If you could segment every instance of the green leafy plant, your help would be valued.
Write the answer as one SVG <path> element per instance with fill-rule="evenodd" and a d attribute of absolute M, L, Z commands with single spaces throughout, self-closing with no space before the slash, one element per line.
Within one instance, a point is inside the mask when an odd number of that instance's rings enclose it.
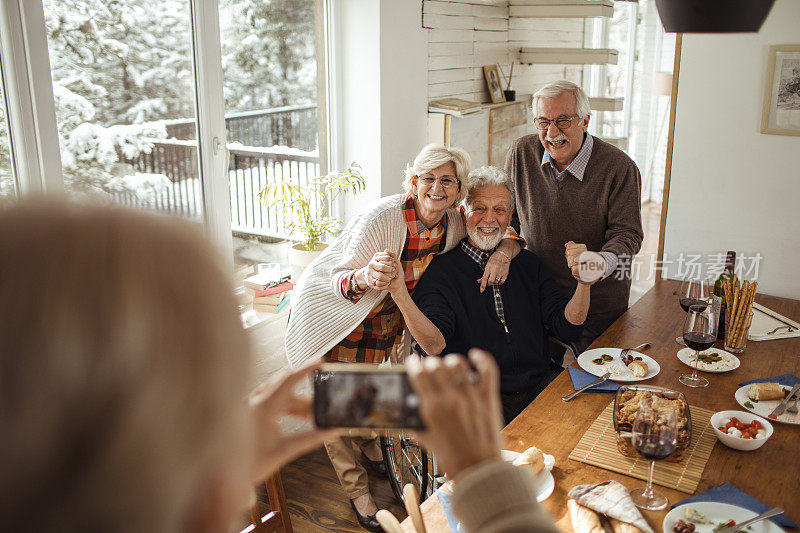
<path fill-rule="evenodd" d="M 284 227 L 291 232 L 299 231 L 304 237 L 302 244 L 304 249 L 309 251 L 316 250 L 326 236 L 338 233 L 342 220 L 326 215 L 332 203 L 340 194 L 357 193 L 365 189 L 365 184 L 360 165 L 353 163 L 344 171 L 333 171 L 326 175 L 313 178 L 307 187 L 284 182 L 268 185 L 257 194 L 262 204 L 268 207 L 277 207 L 285 211 Z"/>

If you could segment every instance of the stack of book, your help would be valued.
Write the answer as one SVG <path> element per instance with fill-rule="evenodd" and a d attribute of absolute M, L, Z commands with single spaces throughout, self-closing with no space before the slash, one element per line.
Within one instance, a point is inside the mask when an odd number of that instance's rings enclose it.
<path fill-rule="evenodd" d="M 429 104 L 428 111 L 432 113 L 435 112 L 448 114 L 456 116 L 461 116 L 482 110 L 482 104 L 477 102 L 470 101 L 458 98 L 445 98 L 438 100 L 430 101 Z"/>
<path fill-rule="evenodd" d="M 292 276 L 288 273 L 281 273 L 278 277 L 266 275 L 262 273 L 254 275 L 244 280 L 244 287 L 247 294 L 251 296 L 253 304 L 253 310 L 260 312 L 275 313 L 279 313 L 289 305 L 290 298 L 289 295 L 293 288 L 293 284 L 289 281 Z"/>

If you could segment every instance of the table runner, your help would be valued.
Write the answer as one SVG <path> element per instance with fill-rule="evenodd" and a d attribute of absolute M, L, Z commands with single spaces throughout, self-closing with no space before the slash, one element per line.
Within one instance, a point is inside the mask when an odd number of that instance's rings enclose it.
<path fill-rule="evenodd" d="M 690 406 L 693 428 L 692 442 L 681 461 L 676 463 L 665 461 L 657 461 L 654 470 L 653 483 L 691 494 L 696 491 L 700 478 L 717 440 L 709 422 L 714 411 L 698 407 Z M 591 425 L 581 438 L 574 450 L 570 454 L 568 458 L 647 481 L 649 466 L 649 461 L 639 456 L 632 458 L 622 455 L 618 450 L 612 417 L 613 400 Z"/>

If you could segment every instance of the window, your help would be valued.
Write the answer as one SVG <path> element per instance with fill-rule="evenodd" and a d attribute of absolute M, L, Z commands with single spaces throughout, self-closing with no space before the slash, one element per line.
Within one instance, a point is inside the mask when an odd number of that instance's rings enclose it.
<path fill-rule="evenodd" d="M 192 33 L 189 0 L 131 0 L 110 2 L 102 0 L 43 0 L 65 188 L 69 193 L 178 215 L 200 221 L 203 213 L 203 197 L 198 166 L 192 50 Z"/>
<path fill-rule="evenodd" d="M 220 22 L 227 139 L 230 156 L 229 177 L 231 223 L 234 239 L 234 260 L 245 271 L 252 268 L 251 264 L 260 261 L 283 261 L 285 252 L 275 241 L 288 236 L 282 210 L 259 202 L 259 192 L 267 185 L 282 181 L 302 186 L 307 185 L 326 168 L 319 141 L 324 138 L 319 101 L 325 91 L 319 89 L 318 64 L 324 60 L 321 52 L 322 19 L 319 0 L 220 0 Z"/>
<path fill-rule="evenodd" d="M 2 84 L 0 84 L 0 207 L 16 198 L 15 176 L 13 170 L 13 163 L 10 150 L 8 120 L 7 122 L 6 111 L 5 97 Z M 0 59 L 0 72 L 2 69 L 2 62 Z"/>

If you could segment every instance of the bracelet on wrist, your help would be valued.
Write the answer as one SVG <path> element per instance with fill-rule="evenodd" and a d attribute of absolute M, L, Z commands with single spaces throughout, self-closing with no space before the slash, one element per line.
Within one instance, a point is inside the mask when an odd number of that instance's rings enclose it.
<path fill-rule="evenodd" d="M 507 262 L 511 262 L 511 257 L 506 253 L 502 250 L 498 249 L 497 248 L 496 253 L 499 253 L 506 257 L 506 259 L 509 261 Z"/>

